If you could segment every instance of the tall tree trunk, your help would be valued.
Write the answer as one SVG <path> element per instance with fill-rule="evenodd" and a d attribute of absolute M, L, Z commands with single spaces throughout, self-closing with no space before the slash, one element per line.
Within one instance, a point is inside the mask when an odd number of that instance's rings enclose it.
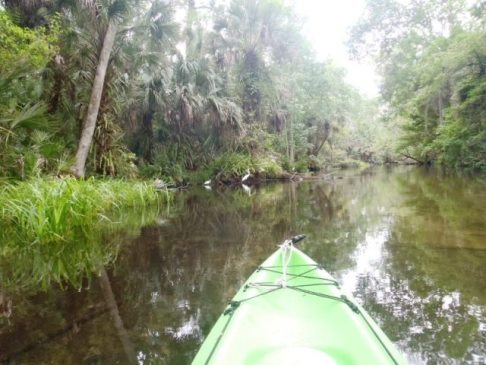
<path fill-rule="evenodd" d="M 289 159 L 290 167 L 293 168 L 294 166 L 294 159 L 295 161 L 294 152 L 294 142 L 293 123 L 292 118 L 293 117 L 289 118 L 289 139 L 288 143 L 289 147 Z"/>
<path fill-rule="evenodd" d="M 443 94 L 441 88 L 439 91 L 438 106 L 439 122 L 439 126 L 441 126 L 442 125 L 444 120 L 443 103 Z"/>
<path fill-rule="evenodd" d="M 322 129 L 322 133 L 320 132 L 316 133 L 316 142 L 313 148 L 312 153 L 313 155 L 318 156 L 319 153 L 322 148 L 331 135 L 331 125 L 329 121 L 325 121 Z M 321 141 L 319 143 L 317 142 L 319 138 L 320 137 L 321 137 Z"/>
<path fill-rule="evenodd" d="M 142 140 L 140 145 L 140 149 L 143 157 L 146 161 L 152 164 L 154 157 L 154 144 L 153 121 L 153 117 L 154 113 L 149 106 L 149 110 L 143 113 L 141 131 L 140 130 Z"/>
<path fill-rule="evenodd" d="M 108 25 L 103 42 L 95 77 L 93 83 L 91 95 L 87 113 L 83 124 L 83 128 L 78 147 L 74 164 L 71 168 L 71 172 L 78 178 L 84 177 L 85 173 L 85 166 L 96 125 L 102 94 L 106 73 L 117 30 L 117 25 L 116 20 L 111 20 Z"/>

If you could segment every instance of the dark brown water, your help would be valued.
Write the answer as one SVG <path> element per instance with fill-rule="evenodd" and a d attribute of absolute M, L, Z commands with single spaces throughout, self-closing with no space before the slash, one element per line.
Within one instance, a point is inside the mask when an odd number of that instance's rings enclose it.
<path fill-rule="evenodd" d="M 478 178 L 442 176 L 434 172 L 415 169 L 382 169 L 354 172 L 332 181 L 266 185 L 248 193 L 242 189 L 219 191 L 195 189 L 177 194 L 170 210 L 160 215 L 156 224 L 117 238 L 117 260 L 100 270 L 100 274 L 86 280 L 84 289 L 52 287 L 45 292 L 26 285 L 0 291 L 0 363 L 11 364 L 155 364 L 188 365 L 208 332 L 228 301 L 247 277 L 276 247 L 282 239 L 296 233 L 307 234 L 301 248 L 317 261 L 322 263 L 364 306 L 413 364 L 486 364 L 486 180 Z"/>

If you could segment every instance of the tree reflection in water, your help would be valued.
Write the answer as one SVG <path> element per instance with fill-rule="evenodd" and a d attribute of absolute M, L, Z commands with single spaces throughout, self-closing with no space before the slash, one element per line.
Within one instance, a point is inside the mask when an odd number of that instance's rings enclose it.
<path fill-rule="evenodd" d="M 189 364 L 204 338 L 229 300 L 255 267 L 271 253 L 282 239 L 294 233 L 307 233 L 308 239 L 301 244 L 304 251 L 321 263 L 357 297 L 414 364 L 457 364 L 481 362 L 486 351 L 486 251 L 484 231 L 484 181 L 472 178 L 446 177 L 416 169 L 376 169 L 330 181 L 267 185 L 259 188 L 250 197 L 242 190 L 208 191 L 195 189 L 178 194 L 169 213 L 158 218 L 157 223 L 143 228 L 136 237 L 122 240 L 116 262 L 100 277 L 92 278 L 90 288 L 82 290 L 52 288 L 46 293 L 9 294 L 13 303 L 12 314 L 8 320 L 0 318 L 0 359 L 25 364 L 69 363 L 76 364 L 104 364 L 127 363 L 127 358 L 136 356 L 138 363 L 180 365 Z M 110 285 L 113 300 L 107 300 L 106 279 Z"/>

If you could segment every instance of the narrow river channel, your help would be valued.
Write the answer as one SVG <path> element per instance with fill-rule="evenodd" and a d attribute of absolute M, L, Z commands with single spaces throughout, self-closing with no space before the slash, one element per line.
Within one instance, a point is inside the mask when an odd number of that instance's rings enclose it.
<path fill-rule="evenodd" d="M 199 346 L 226 304 L 249 275 L 276 247 L 285 238 L 298 232 L 308 236 L 301 246 L 302 250 L 321 264 L 359 301 L 406 356 L 411 364 L 486 364 L 486 179 L 470 177 L 444 176 L 437 172 L 411 168 L 377 168 L 359 172 L 340 173 L 331 180 L 268 184 L 246 191 L 242 189 L 208 190 L 197 188 L 177 193 L 170 207 L 161 213 L 156 223 L 117 237 L 116 259 L 96 276 L 85 280 L 83 289 L 55 286 L 46 291 L 20 288 L 0 297 L 0 364 L 150 364 L 189 365 Z"/>

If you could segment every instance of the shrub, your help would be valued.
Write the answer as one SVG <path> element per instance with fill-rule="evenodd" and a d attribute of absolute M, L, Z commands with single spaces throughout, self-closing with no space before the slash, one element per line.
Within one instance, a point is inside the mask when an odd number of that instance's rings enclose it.
<path fill-rule="evenodd" d="M 254 170 L 263 176 L 267 178 L 277 178 L 281 176 L 283 172 L 282 167 L 277 163 L 275 159 L 269 158 L 257 158 L 254 162 Z"/>
<path fill-rule="evenodd" d="M 255 172 L 250 156 L 245 154 L 232 153 L 223 154 L 214 160 L 208 165 L 207 169 L 211 176 L 216 178 L 222 180 L 233 178 L 246 174 L 248 170 L 251 172 Z"/>

